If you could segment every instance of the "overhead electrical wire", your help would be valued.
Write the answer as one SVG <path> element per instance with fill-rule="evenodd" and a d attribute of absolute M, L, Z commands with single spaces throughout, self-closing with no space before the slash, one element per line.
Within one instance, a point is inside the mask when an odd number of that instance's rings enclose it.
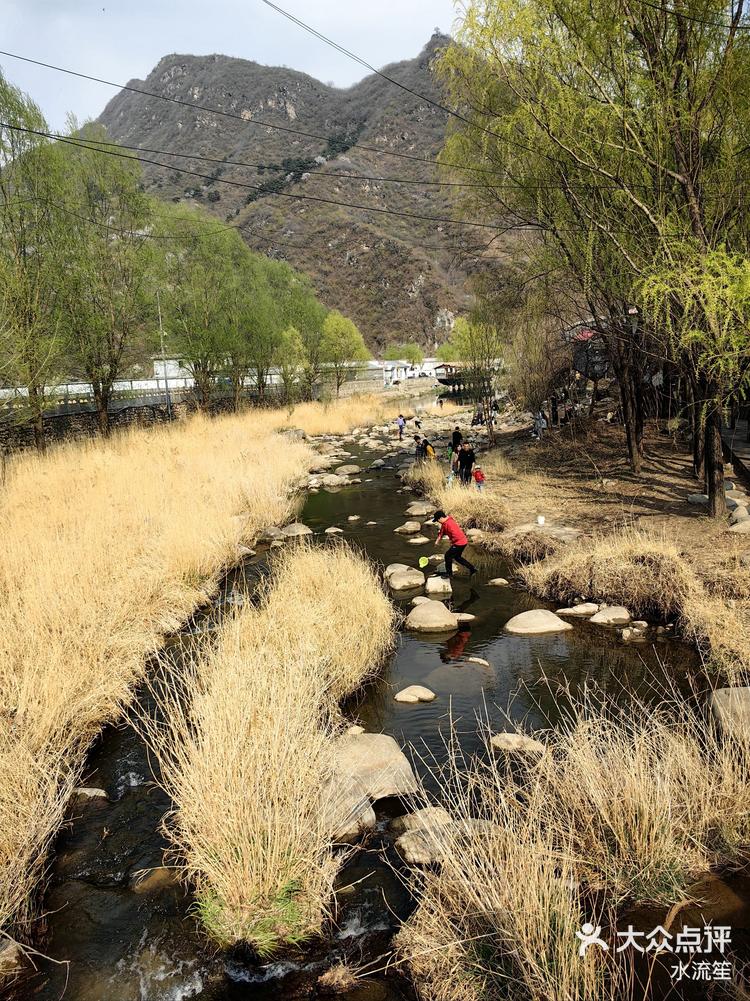
<path fill-rule="evenodd" d="M 194 110 L 203 111 L 220 116 L 270 129 L 314 139 L 329 143 L 332 137 L 273 123 L 246 115 L 210 107 L 175 97 L 112 81 L 5 50 L 0 50 L 0 55 L 27 63 L 143 96 L 171 103 Z M 492 169 L 440 161 L 434 159 L 377 147 L 355 142 L 345 149 L 357 149 L 375 154 L 472 172 L 486 174 L 493 174 L 498 172 Z M 525 149 L 530 148 L 507 137 L 497 137 L 512 145 Z"/>

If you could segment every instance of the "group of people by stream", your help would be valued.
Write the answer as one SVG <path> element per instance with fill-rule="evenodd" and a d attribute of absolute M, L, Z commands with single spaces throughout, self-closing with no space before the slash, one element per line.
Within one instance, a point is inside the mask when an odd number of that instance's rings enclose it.
<path fill-rule="evenodd" d="M 477 460 L 475 451 L 471 443 L 465 440 L 458 424 L 453 431 L 446 457 L 449 469 L 447 480 L 448 485 L 455 480 L 466 486 L 470 486 L 473 482 L 477 490 L 481 491 L 486 481 L 485 475 Z M 413 435 L 415 448 L 414 455 L 416 462 L 436 462 L 438 457 L 435 448 L 428 438 L 421 434 L 421 421 L 415 417 L 415 426 L 418 430 Z M 406 419 L 401 413 L 396 421 L 399 434 L 399 441 L 403 441 L 403 435 L 406 425 Z"/>

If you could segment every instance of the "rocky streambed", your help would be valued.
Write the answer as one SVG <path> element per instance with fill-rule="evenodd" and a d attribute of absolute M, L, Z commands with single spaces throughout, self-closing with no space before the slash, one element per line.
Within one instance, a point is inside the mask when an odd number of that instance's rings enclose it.
<path fill-rule="evenodd" d="M 450 819 L 437 810 L 403 820 L 415 807 L 407 801 L 418 776 L 437 799 L 440 791 L 426 763 L 444 759 L 444 740 L 452 721 L 466 754 L 483 752 L 478 716 L 494 731 L 498 754 L 511 749 L 515 721 L 535 729 L 554 723 L 559 691 L 592 679 L 604 689 L 645 690 L 665 672 L 678 686 L 697 662 L 692 650 L 649 628 L 637 646 L 624 641 L 616 623 L 601 625 L 576 612 L 557 618 L 564 628 L 529 631 L 505 628 L 517 616 L 554 613 L 509 583 L 513 574 L 501 561 L 483 557 L 475 578 L 456 578 L 451 587 L 436 574 L 440 561 L 431 544 L 436 533 L 425 523 L 431 505 L 405 488 L 397 473 L 412 457 L 409 433 L 400 447 L 390 425 L 316 440 L 322 458 L 311 476 L 306 503 L 295 526 L 271 526 L 240 566 L 227 576 L 218 599 L 168 642 L 165 653 L 178 660 L 189 655 L 198 637 L 215 628 L 230 606 L 250 600 L 270 551 L 305 535 L 324 545 L 342 536 L 379 563 L 406 620 L 397 648 L 376 682 L 345 708 L 352 727 L 340 746 L 342 796 L 349 792 L 361 809 L 345 811 L 354 823 L 338 833 L 354 839 L 358 846 L 338 880 L 336 921 L 326 939 L 263 962 L 239 949 L 230 955 L 216 954 L 196 929 L 189 895 L 174 878 L 158 826 L 170 804 L 152 780 L 152 766 L 142 742 L 128 724 L 108 728 L 91 756 L 84 791 L 71 805 L 69 822 L 55 846 L 39 949 L 51 958 L 38 960 L 38 972 L 23 976 L 14 989 L 15 998 L 57 999 L 62 995 L 80 1001 L 162 1001 L 324 997 L 336 986 L 328 973 L 344 960 L 368 974 L 354 986 L 341 985 L 340 996 L 361 1001 L 391 1001 L 413 997 L 407 980 L 386 969 L 390 939 L 413 905 L 406 884 L 409 867 L 430 861 L 429 828 Z M 424 414 L 422 431 L 439 446 L 457 421 L 431 411 Z M 429 603 L 444 622 L 437 628 L 419 628 Z M 417 569 L 420 554 L 434 557 L 425 572 Z"/>

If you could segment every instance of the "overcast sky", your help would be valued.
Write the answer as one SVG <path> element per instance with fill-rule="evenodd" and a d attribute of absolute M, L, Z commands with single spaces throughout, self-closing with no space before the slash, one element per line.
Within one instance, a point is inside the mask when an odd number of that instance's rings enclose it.
<path fill-rule="evenodd" d="M 0 0 L 0 45 L 2 49 L 120 83 L 144 78 L 163 55 L 170 53 L 208 54 L 221 53 L 272 65 L 286 65 L 342 87 L 349 86 L 367 73 L 357 64 L 316 39 L 257 0 L 121 0 Z M 436 27 L 449 33 L 455 17 L 453 0 L 279 0 L 278 4 L 377 67 L 417 55 Z M 29 93 L 39 104 L 54 128 L 61 127 L 69 110 L 81 120 L 98 115 L 116 90 L 1 56 L 0 65 L 6 77 Z"/>

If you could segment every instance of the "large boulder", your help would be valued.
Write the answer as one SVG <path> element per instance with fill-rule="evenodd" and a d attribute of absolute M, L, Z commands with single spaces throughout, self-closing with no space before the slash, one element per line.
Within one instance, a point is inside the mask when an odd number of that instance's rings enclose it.
<path fill-rule="evenodd" d="M 366 831 L 375 828 L 377 821 L 366 787 L 357 775 L 337 775 L 328 783 L 323 793 L 324 813 L 326 827 L 333 841 L 349 841 Z"/>
<path fill-rule="evenodd" d="M 293 523 L 286 526 L 281 530 L 284 537 L 290 538 L 294 538 L 312 535 L 313 533 L 309 527 L 301 523 Z"/>
<path fill-rule="evenodd" d="M 558 609 L 556 613 L 558 616 L 579 617 L 589 617 L 595 614 L 599 611 L 599 604 L 588 602 L 584 602 L 579 605 Z"/>
<path fill-rule="evenodd" d="M 411 610 L 406 619 L 405 626 L 408 630 L 426 633 L 432 633 L 455 632 L 458 627 L 458 618 L 441 602 L 431 600 L 420 604 Z"/>
<path fill-rule="evenodd" d="M 564 631 L 572 629 L 571 624 L 558 617 L 555 613 L 545 609 L 534 609 L 519 614 L 511 618 L 505 625 L 506 632 L 519 635 L 528 635 L 552 633 Z"/>
<path fill-rule="evenodd" d="M 425 588 L 425 594 L 432 596 L 450 596 L 452 593 L 452 586 L 450 580 L 446 577 L 436 576 L 432 576 L 426 579 Z"/>
<path fill-rule="evenodd" d="M 436 694 L 426 687 L 419 685 L 412 685 L 400 691 L 394 696 L 394 700 L 401 703 L 414 704 L 421 702 L 433 702 L 436 698 Z"/>
<path fill-rule="evenodd" d="M 410 520 L 405 523 L 394 530 L 395 533 L 404 534 L 416 534 L 422 531 L 420 522 Z"/>
<path fill-rule="evenodd" d="M 744 505 L 738 505 L 733 510 L 729 520 L 731 526 L 745 520 L 750 516 L 750 510 Z"/>
<path fill-rule="evenodd" d="M 422 572 L 413 568 L 407 568 L 392 574 L 386 578 L 388 584 L 391 589 L 395 591 L 407 591 L 422 587 L 425 579 Z"/>
<path fill-rule="evenodd" d="M 589 620 L 590 623 L 610 626 L 625 625 L 629 623 L 631 619 L 630 612 L 623 606 L 609 605 L 602 605 L 597 613 L 592 616 Z"/>
<path fill-rule="evenodd" d="M 710 709 L 719 727 L 725 736 L 733 736 L 744 739 L 750 738 L 750 686 L 715 689 L 712 693 L 709 700 Z"/>
<path fill-rule="evenodd" d="M 345 734 L 337 739 L 335 749 L 335 776 L 343 776 L 358 781 L 361 793 L 372 801 L 392 796 L 407 797 L 415 794 L 418 790 L 418 782 L 408 760 L 392 736 L 384 734 L 363 733 L 359 734 Z"/>

